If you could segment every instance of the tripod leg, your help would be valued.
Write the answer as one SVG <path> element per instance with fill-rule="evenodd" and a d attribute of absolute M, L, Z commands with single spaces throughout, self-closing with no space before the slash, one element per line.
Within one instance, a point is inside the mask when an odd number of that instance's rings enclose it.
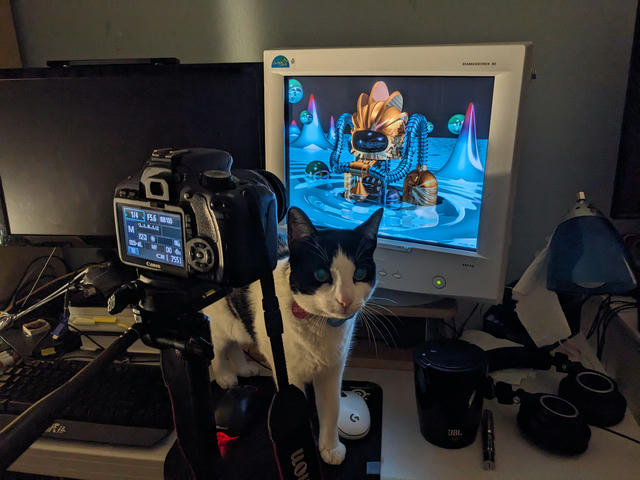
<path fill-rule="evenodd" d="M 163 377 L 170 394 L 178 443 L 183 457 L 189 465 L 193 480 L 207 480 L 220 478 L 220 455 L 218 450 L 208 367 L 208 361 L 204 358 L 186 354 L 176 349 L 169 348 L 162 350 L 162 367 Z"/>

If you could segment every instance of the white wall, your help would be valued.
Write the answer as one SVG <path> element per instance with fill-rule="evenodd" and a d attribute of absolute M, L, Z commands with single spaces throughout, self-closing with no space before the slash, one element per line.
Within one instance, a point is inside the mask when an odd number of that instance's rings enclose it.
<path fill-rule="evenodd" d="M 586 191 L 592 201 L 604 211 L 609 212 L 635 16 L 636 2 L 629 0 L 458 0 L 436 1 L 402 0 L 389 1 L 343 0 L 318 1 L 302 0 L 135 0 L 13 0 L 16 27 L 25 66 L 43 66 L 48 59 L 71 59 L 170 56 L 179 57 L 183 63 L 226 61 L 261 61 L 262 49 L 283 46 L 339 46 L 485 42 L 529 40 L 534 42 L 534 60 L 538 79 L 531 83 L 522 117 L 523 134 L 508 280 L 517 279 L 570 205 L 578 189 Z"/>

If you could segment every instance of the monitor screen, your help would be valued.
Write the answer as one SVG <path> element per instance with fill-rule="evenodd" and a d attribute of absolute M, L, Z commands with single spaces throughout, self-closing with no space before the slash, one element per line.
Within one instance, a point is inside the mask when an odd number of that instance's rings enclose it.
<path fill-rule="evenodd" d="M 472 251 L 477 250 L 494 84 L 492 76 L 295 76 L 283 76 L 285 91 L 285 169 L 290 205 L 302 208 L 316 225 L 334 228 L 354 228 L 381 206 L 386 210 L 379 233 L 380 237 L 421 245 L 432 245 Z"/>
<path fill-rule="evenodd" d="M 227 150 L 234 157 L 234 168 L 261 168 L 264 164 L 263 75 L 261 62 L 234 64 L 162 65 L 120 65 L 12 70 L 0 72 L 0 207 L 0 244 L 4 234 L 12 244 L 28 237 L 28 243 L 66 243 L 70 237 L 83 239 L 89 244 L 115 246 L 115 227 L 113 215 L 113 192 L 119 182 L 139 171 L 156 147 L 207 147 Z"/>

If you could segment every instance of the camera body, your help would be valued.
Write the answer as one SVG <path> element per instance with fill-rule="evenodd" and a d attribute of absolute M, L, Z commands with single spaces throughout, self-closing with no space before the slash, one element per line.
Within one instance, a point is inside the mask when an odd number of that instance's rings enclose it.
<path fill-rule="evenodd" d="M 114 210 L 119 254 L 123 263 L 140 268 L 186 278 L 202 280 L 221 287 L 237 287 L 246 285 L 260 278 L 265 254 L 273 270 L 277 262 L 277 224 L 287 211 L 283 184 L 271 173 L 257 170 L 231 170 L 232 156 L 223 150 L 201 148 L 179 149 L 155 149 L 143 168 L 136 176 L 127 178 L 116 187 L 114 198 Z"/>

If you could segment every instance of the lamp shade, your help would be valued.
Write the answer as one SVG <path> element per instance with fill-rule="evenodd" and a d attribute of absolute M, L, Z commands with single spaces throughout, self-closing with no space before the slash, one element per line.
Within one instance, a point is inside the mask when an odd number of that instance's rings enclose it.
<path fill-rule="evenodd" d="M 597 209 L 586 202 L 584 193 L 580 192 L 576 204 L 565 218 L 557 227 L 550 242 L 547 275 L 547 289 L 558 292 L 577 294 L 625 294 L 638 286 L 632 260 L 620 236 L 609 220 Z"/>

